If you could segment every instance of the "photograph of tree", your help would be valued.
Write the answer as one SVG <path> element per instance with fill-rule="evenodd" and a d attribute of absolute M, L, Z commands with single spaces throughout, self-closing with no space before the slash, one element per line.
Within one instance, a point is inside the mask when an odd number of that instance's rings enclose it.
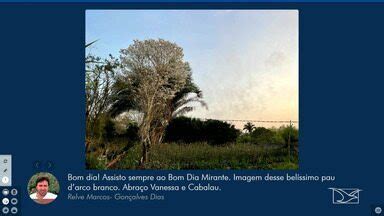
<path fill-rule="evenodd" d="M 169 169 L 173 170 L 194 169 L 298 169 L 299 142 L 298 121 L 298 10 L 86 10 L 85 76 L 86 110 L 85 160 L 87 169 Z"/>

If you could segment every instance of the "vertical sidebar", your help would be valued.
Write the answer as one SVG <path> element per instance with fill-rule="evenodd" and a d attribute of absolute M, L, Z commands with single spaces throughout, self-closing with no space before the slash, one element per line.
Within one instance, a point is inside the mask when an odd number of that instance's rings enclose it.
<path fill-rule="evenodd" d="M 12 186 L 12 156 L 10 155 L 0 155 L 0 186 Z"/>

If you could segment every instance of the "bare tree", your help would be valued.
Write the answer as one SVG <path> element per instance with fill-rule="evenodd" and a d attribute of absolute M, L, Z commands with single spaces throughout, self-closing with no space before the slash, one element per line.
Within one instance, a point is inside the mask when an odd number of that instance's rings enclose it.
<path fill-rule="evenodd" d="M 101 115 L 104 113 L 106 113 L 110 104 L 111 88 L 114 82 L 115 70 L 118 66 L 118 61 L 110 55 L 110 59 L 101 60 L 101 58 L 92 55 L 88 55 L 86 58 L 86 76 L 85 81 L 86 103 L 86 116 L 87 132 L 89 136 L 93 136 L 99 120 Z"/>
<path fill-rule="evenodd" d="M 120 58 L 122 66 L 123 73 L 125 73 L 129 83 L 132 88 L 134 102 L 137 107 L 143 114 L 143 118 L 139 128 L 139 134 L 142 145 L 142 153 L 141 164 L 143 167 L 148 160 L 150 149 L 152 145 L 158 143 L 158 134 L 163 134 L 165 127 L 169 121 L 164 114 L 169 112 L 169 103 L 174 98 L 176 93 L 180 91 L 185 85 L 190 72 L 189 64 L 183 60 L 183 49 L 176 44 L 162 39 L 156 40 L 151 39 L 142 41 L 136 40 L 126 49 L 122 49 Z"/>

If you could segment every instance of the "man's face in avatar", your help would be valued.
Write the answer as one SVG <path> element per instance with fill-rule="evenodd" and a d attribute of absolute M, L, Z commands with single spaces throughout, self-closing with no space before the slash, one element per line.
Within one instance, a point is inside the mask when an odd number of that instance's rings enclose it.
<path fill-rule="evenodd" d="M 48 186 L 48 181 L 44 180 L 39 182 L 38 182 L 36 186 L 37 193 L 42 197 L 43 197 L 47 194 L 49 185 Z"/>

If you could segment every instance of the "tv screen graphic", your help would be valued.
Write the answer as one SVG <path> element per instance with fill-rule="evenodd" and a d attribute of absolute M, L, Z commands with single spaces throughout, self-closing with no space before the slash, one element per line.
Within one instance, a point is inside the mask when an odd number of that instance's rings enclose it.
<path fill-rule="evenodd" d="M 382 158 L 382 111 L 384 30 L 381 26 L 384 19 L 384 3 L 380 0 L 368 2 L 341 0 L 337 2 L 305 0 L 197 1 L 184 1 L 76 0 L 17 0 L 13 2 L 0 0 L 0 216 L 108 215 L 311 215 L 380 216 L 384 214 Z"/>

